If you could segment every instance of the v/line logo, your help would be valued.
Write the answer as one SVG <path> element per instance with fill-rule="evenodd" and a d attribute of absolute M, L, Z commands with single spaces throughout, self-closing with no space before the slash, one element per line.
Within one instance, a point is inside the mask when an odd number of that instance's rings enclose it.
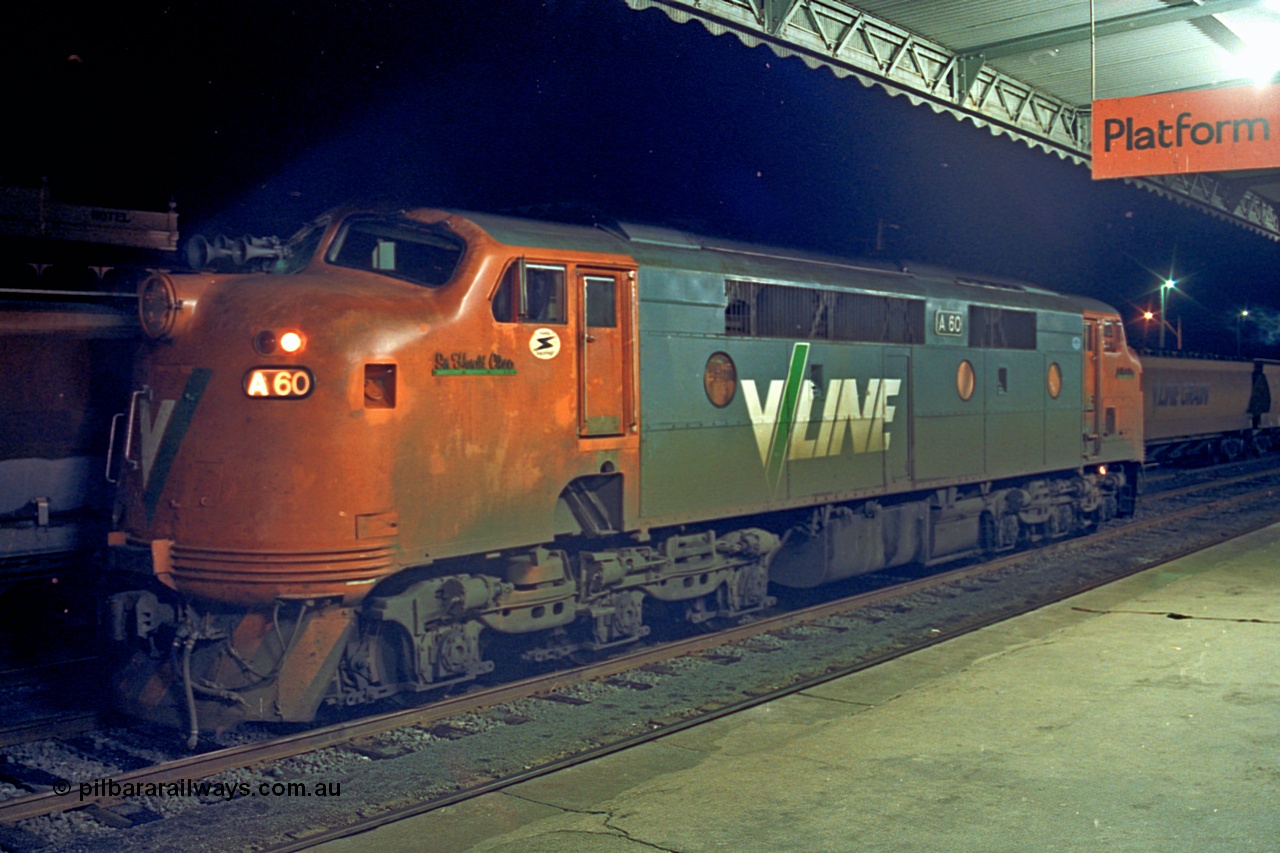
<path fill-rule="evenodd" d="M 763 404 L 755 380 L 743 379 L 742 388 L 761 458 L 770 482 L 776 485 L 786 461 L 841 455 L 847 434 L 854 454 L 887 451 L 892 436 L 885 427 L 893 421 L 895 409 L 887 400 L 900 394 L 902 379 L 872 378 L 867 381 L 865 393 L 860 393 L 857 379 L 831 379 L 827 385 L 820 417 L 814 418 L 816 384 L 804 378 L 810 344 L 798 341 L 793 347 L 786 380 L 770 380 Z M 816 420 L 818 424 L 816 435 L 811 435 L 811 425 Z"/>

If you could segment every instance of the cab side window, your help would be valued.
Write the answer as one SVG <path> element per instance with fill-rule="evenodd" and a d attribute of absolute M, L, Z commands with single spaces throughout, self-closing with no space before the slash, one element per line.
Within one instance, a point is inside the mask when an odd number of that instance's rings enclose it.
<path fill-rule="evenodd" d="M 463 255 L 465 244 L 445 228 L 395 217 L 354 215 L 344 222 L 328 252 L 327 261 L 338 266 L 379 273 L 431 288 L 440 287 L 449 282 Z"/>
<path fill-rule="evenodd" d="M 508 267 L 499 286 L 492 299 L 491 307 L 495 321 L 509 323 L 514 322 L 514 295 L 519 277 L 519 264 L 515 263 Z"/>
<path fill-rule="evenodd" d="M 1124 347 L 1123 327 L 1118 323 L 1112 322 L 1106 322 L 1103 326 L 1103 339 L 1104 351 L 1111 353 L 1121 351 Z"/>
<path fill-rule="evenodd" d="M 492 300 L 492 310 L 495 320 L 508 323 L 515 322 L 561 324 L 566 322 L 566 269 L 562 266 L 526 263 L 521 261 L 509 266 Z"/>

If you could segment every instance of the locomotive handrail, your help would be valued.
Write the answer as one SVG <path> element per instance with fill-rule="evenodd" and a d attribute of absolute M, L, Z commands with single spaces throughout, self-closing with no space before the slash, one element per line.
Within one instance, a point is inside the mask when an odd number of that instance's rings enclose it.
<path fill-rule="evenodd" d="M 140 389 L 132 391 L 128 411 L 128 419 L 126 427 L 126 435 L 122 458 L 134 469 L 138 468 L 139 462 L 131 457 L 133 433 L 136 417 L 137 402 L 140 396 L 151 392 L 149 386 L 145 385 Z M 109 483 L 116 484 L 120 481 L 111 476 L 118 421 L 126 413 L 116 413 L 112 418 L 106 462 L 105 478 Z"/>
<path fill-rule="evenodd" d="M 121 299 L 136 299 L 137 293 L 132 291 L 123 293 L 104 291 L 67 290 L 47 289 L 8 288 L 0 288 L 0 294 L 9 295 L 22 295 L 45 296 L 99 298 L 108 299 L 116 298 Z"/>
<path fill-rule="evenodd" d="M 117 413 L 112 416 L 109 438 L 108 450 L 106 456 L 106 463 L 104 475 L 107 482 L 113 484 L 118 484 L 118 479 L 112 478 L 112 467 L 116 430 L 119 419 L 123 417 L 124 413 Z"/>

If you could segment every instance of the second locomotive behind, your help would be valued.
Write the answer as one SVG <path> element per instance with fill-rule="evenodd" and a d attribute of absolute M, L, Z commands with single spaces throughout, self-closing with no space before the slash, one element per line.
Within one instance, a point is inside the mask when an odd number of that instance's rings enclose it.
<path fill-rule="evenodd" d="M 490 671 L 489 640 L 515 638 L 525 659 L 545 660 L 634 641 L 647 633 L 646 615 L 662 607 L 695 622 L 747 613 L 769 604 L 769 584 L 811 587 L 898 564 L 927 564 L 1071 534 L 1133 508 L 1143 449 L 1140 371 L 1114 310 L 1090 299 L 1059 295 L 1023 283 L 720 242 L 666 229 L 610 223 L 592 227 L 422 209 L 336 212 L 320 218 L 286 244 L 248 241 L 222 253 L 261 257 L 262 270 L 155 275 L 140 288 L 140 315 L 147 342 L 138 359 L 131 407 L 113 453 L 123 464 L 109 621 L 115 643 L 133 654 L 115 682 L 119 701 L 134 714 L 205 730 L 246 720 L 306 721 L 325 705 L 353 705 L 469 680 Z"/>

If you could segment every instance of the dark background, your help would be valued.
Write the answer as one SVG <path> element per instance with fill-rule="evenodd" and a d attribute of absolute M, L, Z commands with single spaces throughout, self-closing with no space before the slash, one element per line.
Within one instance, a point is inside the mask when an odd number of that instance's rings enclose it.
<path fill-rule="evenodd" d="M 9 121 L 0 158 L 0 184 L 37 186 L 44 178 L 59 201 L 160 211 L 175 201 L 183 234 L 287 234 L 329 206 L 359 200 L 490 210 L 569 202 L 589 203 L 615 217 L 674 225 L 720 236 L 855 255 L 873 254 L 878 227 L 885 236 L 883 254 L 1024 279 L 1057 290 L 1098 296 L 1132 317 L 1157 301 L 1158 282 L 1171 272 L 1181 291 L 1170 297 L 1170 320 L 1183 319 L 1186 349 L 1234 355 L 1241 307 L 1252 313 L 1239 329 L 1246 354 L 1280 355 L 1280 294 L 1276 285 L 1280 244 L 1121 182 L 1092 182 L 1087 169 L 832 74 L 652 12 L 632 13 L 621 0 L 250 3 L 21 4 L 2 39 Z M 1141 345 L 1144 324 L 1134 319 L 1129 334 Z"/>

